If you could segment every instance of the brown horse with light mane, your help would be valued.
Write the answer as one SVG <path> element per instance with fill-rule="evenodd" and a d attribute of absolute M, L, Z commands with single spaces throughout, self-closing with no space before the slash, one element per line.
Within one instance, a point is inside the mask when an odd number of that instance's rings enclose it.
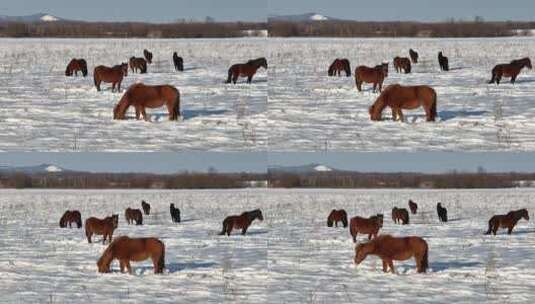
<path fill-rule="evenodd" d="M 377 121 L 381 120 L 382 112 L 388 105 L 392 110 L 392 117 L 394 121 L 398 119 L 404 121 L 402 109 L 415 109 L 419 107 L 423 107 L 425 111 L 427 121 L 435 121 L 437 114 L 437 95 L 434 89 L 428 86 L 402 86 L 398 84 L 393 84 L 384 89 L 373 105 L 369 108 L 370 120 Z"/>
<path fill-rule="evenodd" d="M 156 238 L 149 237 L 147 238 L 130 238 L 126 236 L 122 236 L 115 239 L 106 249 L 103 254 L 99 259 L 97 263 L 99 273 L 106 273 L 110 272 L 110 266 L 113 260 L 115 259 L 119 260 L 120 267 L 120 271 L 124 273 L 125 267 L 131 275 L 132 272 L 130 261 L 140 262 L 150 258 L 152 259 L 155 274 L 162 274 L 165 267 L 165 246 L 163 242 Z"/>
<path fill-rule="evenodd" d="M 355 73 L 355 78 L 356 86 L 359 92 L 363 91 L 362 90 L 362 83 L 364 82 L 373 84 L 373 92 L 377 91 L 377 85 L 380 93 L 382 91 L 382 87 L 384 80 L 388 75 L 388 63 L 383 63 L 372 68 L 365 66 L 360 66 L 356 68 Z"/>
<path fill-rule="evenodd" d="M 112 91 L 113 93 L 117 84 L 117 91 L 120 92 L 121 88 L 121 84 L 124 77 L 128 75 L 128 63 L 123 63 L 120 65 L 116 65 L 111 68 L 103 65 L 97 66 L 94 70 L 94 83 L 97 89 L 97 92 L 101 90 L 100 86 L 101 82 L 112 83 Z"/>
<path fill-rule="evenodd" d="M 402 223 L 400 224 L 405 225 L 409 224 L 409 215 L 408 211 L 404 208 L 400 208 L 394 207 L 392 210 L 392 218 L 395 224 L 396 223 Z"/>
<path fill-rule="evenodd" d="M 129 65 L 133 73 L 137 72 L 139 69 L 141 75 L 147 73 L 147 62 L 144 58 L 140 58 L 132 57 L 129 60 Z"/>
<path fill-rule="evenodd" d="M 119 215 L 115 214 L 111 216 L 104 219 L 100 219 L 93 217 L 88 218 L 85 222 L 85 231 L 88 242 L 92 244 L 91 238 L 93 234 L 103 235 L 103 245 L 107 238 L 109 242 L 111 242 L 114 230 L 118 227 L 118 216 Z"/>
<path fill-rule="evenodd" d="M 327 221 L 327 226 L 329 227 L 333 227 L 333 222 L 336 228 L 338 224 L 338 222 L 342 222 L 344 228 L 347 227 L 348 223 L 347 219 L 347 215 L 346 211 L 342 209 L 338 210 L 333 209 L 329 215 Z"/>
<path fill-rule="evenodd" d="M 248 228 L 255 219 L 259 219 L 262 222 L 264 218 L 260 209 L 256 209 L 248 212 L 244 212 L 240 215 L 229 216 L 224 219 L 222 232 L 218 235 L 228 234 L 226 235 L 229 236 L 234 228 L 237 229 L 242 229 L 242 235 L 246 235 L 245 234 Z"/>
<path fill-rule="evenodd" d="M 492 77 L 488 84 L 490 84 L 495 82 L 498 86 L 502 77 L 511 77 L 511 83 L 514 84 L 518 75 L 525 66 L 529 69 L 532 69 L 530 58 L 526 57 L 518 60 L 514 60 L 507 64 L 500 64 L 495 66 L 492 71 Z"/>
<path fill-rule="evenodd" d="M 368 234 L 368 239 L 369 241 L 372 237 L 376 238 L 380 229 L 383 227 L 383 221 L 384 217 L 383 214 L 379 214 L 366 218 L 356 216 L 350 219 L 350 233 L 353 239 L 353 242 L 356 242 L 356 238 L 359 233 L 364 234 Z"/>
<path fill-rule="evenodd" d="M 76 76 L 77 76 L 78 71 L 81 71 L 82 75 L 86 77 L 88 73 L 86 60 L 82 59 L 79 59 L 73 58 L 69 63 L 66 68 L 65 75 L 68 76 L 72 76 L 74 72 L 75 77 Z"/>
<path fill-rule="evenodd" d="M 341 71 L 345 71 L 347 77 L 351 76 L 351 69 L 349 60 L 344 58 L 342 59 L 338 58 L 333 61 L 333 62 L 329 67 L 328 72 L 328 76 L 336 76 L 336 75 L 340 76 L 341 72 Z"/>
<path fill-rule="evenodd" d="M 150 86 L 140 83 L 130 86 L 114 109 L 114 119 L 120 120 L 125 119 L 125 114 L 129 107 L 134 106 L 136 113 L 136 119 L 140 119 L 141 115 L 146 121 L 150 121 L 145 110 L 147 108 L 157 108 L 165 105 L 167 107 L 169 114 L 169 120 L 177 120 L 180 115 L 180 93 L 175 87 L 168 85 L 160 85 Z"/>
<path fill-rule="evenodd" d="M 68 224 L 70 229 L 71 227 L 72 229 L 72 223 L 76 223 L 78 229 L 82 227 L 82 221 L 80 212 L 77 210 L 67 210 L 63 215 L 60 220 L 59 224 L 61 228 L 66 228 Z"/>
<path fill-rule="evenodd" d="M 408 203 L 409 207 L 409 208 L 412 214 L 416 214 L 417 213 L 418 205 L 414 202 L 411 200 L 410 199 Z"/>
<path fill-rule="evenodd" d="M 256 73 L 259 68 L 262 67 L 266 69 L 268 68 L 267 60 L 263 57 L 251 60 L 243 64 L 235 64 L 230 67 L 228 71 L 228 77 L 226 83 L 231 83 L 235 84 L 239 77 L 247 77 L 247 83 L 251 83 L 253 77 Z"/>
<path fill-rule="evenodd" d="M 406 75 L 407 74 L 411 72 L 411 62 L 409 58 L 405 57 L 395 57 L 393 61 L 394 66 L 397 72 L 400 73 L 403 71 Z"/>
<path fill-rule="evenodd" d="M 152 62 L 153 54 L 149 51 L 146 49 L 144 49 L 143 53 L 145 58 L 148 63 L 148 64 L 152 64 Z"/>
<path fill-rule="evenodd" d="M 143 216 L 141 210 L 137 209 L 127 208 L 125 211 L 125 218 L 128 224 L 133 224 L 135 220 L 136 225 L 142 225 L 143 223 Z"/>
<path fill-rule="evenodd" d="M 508 234 L 511 234 L 518 221 L 523 218 L 527 221 L 529 221 L 529 215 L 527 209 L 519 209 L 521 210 L 511 211 L 505 215 L 494 215 L 489 221 L 489 226 L 488 231 L 485 233 L 490 235 L 491 231 L 495 236 L 499 228 L 508 228 Z"/>
<path fill-rule="evenodd" d="M 387 273 L 389 267 L 392 273 L 396 273 L 393 263 L 393 260 L 397 260 L 402 261 L 415 257 L 417 272 L 420 273 L 425 273 L 428 267 L 428 243 L 422 238 L 413 236 L 409 237 L 394 237 L 390 235 L 382 235 L 366 243 L 361 243 L 356 246 L 354 262 L 358 265 L 369 255 L 375 255 L 382 259 L 383 268 L 383 272 Z"/>

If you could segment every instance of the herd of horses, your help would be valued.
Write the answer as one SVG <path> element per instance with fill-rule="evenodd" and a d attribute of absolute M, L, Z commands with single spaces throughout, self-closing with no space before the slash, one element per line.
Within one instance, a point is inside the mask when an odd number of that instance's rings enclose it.
<path fill-rule="evenodd" d="M 146 121 L 151 121 L 146 114 L 146 108 L 157 108 L 165 106 L 169 114 L 169 120 L 176 121 L 180 116 L 180 94 L 178 89 L 171 85 L 146 85 L 142 83 L 137 83 L 130 86 L 119 101 L 115 106 L 113 112 L 113 119 L 120 120 L 126 119 L 125 113 L 130 106 L 134 106 L 136 114 L 135 116 L 138 120 L 142 118 Z M 111 91 L 121 92 L 121 85 L 124 78 L 128 76 L 128 68 L 133 73 L 147 74 L 149 65 L 153 63 L 153 53 L 144 48 L 143 53 L 143 57 L 131 57 L 127 63 L 123 63 L 111 67 L 100 65 L 94 68 L 93 77 L 95 86 L 97 91 L 101 91 L 101 83 L 111 83 L 112 86 Z M 260 66 L 267 70 L 268 66 L 266 58 L 262 57 L 256 59 L 250 60 L 244 63 L 232 65 L 228 71 L 228 77 L 226 83 L 236 83 L 239 77 L 246 77 L 249 85 Z M 78 76 L 79 71 L 85 78 L 88 74 L 87 63 L 85 59 L 81 59 L 73 58 L 66 67 L 65 76 Z M 177 52 L 174 52 L 172 57 L 175 71 L 184 71 L 184 62 L 182 57 L 178 56 Z"/>
<path fill-rule="evenodd" d="M 382 113 L 385 107 L 391 108 L 392 112 L 392 120 L 397 120 L 404 121 L 402 109 L 410 110 L 422 107 L 426 114 L 426 121 L 435 121 L 437 114 L 437 95 L 434 89 L 429 86 L 424 85 L 414 86 L 405 86 L 398 84 L 392 84 L 388 86 L 383 90 L 383 84 L 388 75 L 388 61 L 372 67 L 362 65 L 357 67 L 354 72 L 355 82 L 357 90 L 361 93 L 363 83 L 373 84 L 373 93 L 379 91 L 380 95 L 376 100 L 369 108 L 369 113 L 371 121 L 377 121 L 382 119 Z M 531 60 L 528 57 L 497 65 L 492 69 L 492 77 L 488 84 L 495 83 L 498 85 L 503 77 L 509 77 L 514 85 L 517 77 L 523 68 L 532 69 Z M 419 55 L 417 51 L 409 49 L 409 57 L 404 57 L 396 56 L 393 60 L 393 64 L 397 73 L 402 73 L 409 74 L 412 70 L 412 65 L 418 63 Z M 328 76 L 340 76 L 340 72 L 345 72 L 347 77 L 351 77 L 351 69 L 349 60 L 345 58 L 336 58 L 328 69 Z M 441 51 L 438 54 L 438 63 L 441 71 L 450 71 L 449 60 Z"/>
<path fill-rule="evenodd" d="M 327 227 L 338 227 L 338 223 L 342 223 L 344 228 L 349 227 L 349 231 L 354 243 L 357 243 L 357 237 L 359 233 L 368 236 L 367 242 L 356 244 L 354 262 L 358 265 L 369 255 L 373 255 L 377 256 L 382 260 L 384 272 L 388 272 L 389 268 L 392 273 L 397 273 L 393 264 L 393 260 L 402 261 L 415 257 L 417 272 L 424 273 L 429 266 L 428 261 L 428 244 L 423 238 L 415 236 L 403 237 L 396 237 L 386 234 L 379 235 L 379 231 L 383 228 L 384 214 L 378 214 L 367 217 L 355 216 L 348 220 L 348 216 L 346 211 L 342 209 L 339 210 L 333 209 L 328 216 L 327 221 Z M 521 210 L 511 211 L 504 215 L 494 215 L 488 222 L 488 229 L 485 234 L 496 234 L 499 228 L 506 229 L 510 235 L 520 219 L 524 219 L 529 222 L 529 215 L 527 209 L 519 209 Z M 393 223 L 404 225 L 409 225 L 409 211 L 405 208 L 394 207 L 391 212 Z M 447 209 L 439 202 L 436 206 L 438 218 L 440 222 L 448 222 Z M 414 215 L 418 213 L 418 204 L 410 199 L 408 203 L 410 214 Z"/>

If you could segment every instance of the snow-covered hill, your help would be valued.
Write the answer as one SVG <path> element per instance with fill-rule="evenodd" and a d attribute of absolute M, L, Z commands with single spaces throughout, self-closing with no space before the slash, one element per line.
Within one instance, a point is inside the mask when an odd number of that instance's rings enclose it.
<path fill-rule="evenodd" d="M 65 20 L 63 19 L 58 17 L 50 14 L 44 13 L 39 13 L 37 14 L 21 16 L 14 16 L 0 15 L 0 22 L 55 22 Z"/>
<path fill-rule="evenodd" d="M 337 19 L 320 14 L 316 13 L 305 13 L 307 14 L 289 15 L 283 15 L 277 16 L 279 15 L 269 17 L 267 21 L 276 21 L 297 22 L 318 21 L 322 21 L 335 20 Z"/>

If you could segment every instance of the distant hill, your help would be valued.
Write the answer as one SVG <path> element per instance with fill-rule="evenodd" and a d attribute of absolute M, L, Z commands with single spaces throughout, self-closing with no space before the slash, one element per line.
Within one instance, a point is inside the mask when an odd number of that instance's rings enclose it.
<path fill-rule="evenodd" d="M 268 22 L 273 22 L 277 21 L 281 22 L 302 22 L 325 21 L 329 21 L 338 20 L 338 19 L 326 16 L 321 14 L 315 13 L 305 13 L 307 14 L 291 15 L 284 15 L 272 16 L 268 18 Z"/>
<path fill-rule="evenodd" d="M 40 13 L 36 14 L 23 16 L 14 16 L 0 15 L 0 22 L 22 22 L 26 23 L 35 22 L 52 22 L 65 21 L 64 19 L 45 13 Z"/>
<path fill-rule="evenodd" d="M 0 165 L 0 173 L 21 173 L 32 174 L 53 173 L 57 173 L 74 172 L 52 164 L 43 164 L 35 166 L 28 166 L 18 167 L 4 166 Z"/>
<path fill-rule="evenodd" d="M 287 166 L 289 167 L 279 166 L 272 167 L 268 170 L 272 173 L 285 173 L 302 174 L 322 172 L 332 172 L 339 171 L 339 170 L 329 167 L 325 165 L 312 163 L 313 164 L 309 164 L 301 166 Z"/>

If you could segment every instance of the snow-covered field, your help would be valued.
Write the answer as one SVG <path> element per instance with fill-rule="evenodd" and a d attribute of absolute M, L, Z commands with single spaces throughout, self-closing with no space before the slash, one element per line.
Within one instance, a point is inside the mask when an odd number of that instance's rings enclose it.
<path fill-rule="evenodd" d="M 267 100 L 267 70 L 260 69 L 251 85 L 247 85 L 243 77 L 237 85 L 224 84 L 228 69 L 233 63 L 241 63 L 257 57 L 266 57 L 266 39 L 245 38 L 241 39 L 177 39 L 173 40 L 139 39 L 0 39 L 0 151 L 70 151 L 74 150 L 93 151 L 168 151 L 199 150 L 237 151 L 264 150 L 267 142 L 266 122 Z M 103 84 L 104 92 L 97 92 L 93 83 L 93 69 L 98 65 L 113 65 L 125 62 L 132 56 L 142 57 L 145 47 L 154 53 L 154 63 L 148 67 L 148 75 L 129 74 L 123 82 L 123 90 L 133 83 L 142 82 L 149 84 L 172 84 L 180 90 L 183 121 L 171 122 L 167 121 L 167 110 L 163 108 L 148 110 L 153 123 L 131 120 L 113 121 L 112 109 L 123 93 L 112 93 L 110 84 Z M 64 77 L 65 67 L 72 58 L 84 58 L 88 61 L 89 77 Z M 175 72 L 171 56 L 175 51 L 184 58 L 185 72 Z M 133 109 L 129 109 L 129 117 L 134 117 Z"/>
<path fill-rule="evenodd" d="M 532 211 L 535 207 L 535 190 L 358 190 L 258 190 L 157 191 L 82 191 L 0 190 L 0 295 L 3 303 L 106 303 L 178 302 L 183 303 L 405 303 L 527 303 L 535 297 L 534 232 L 532 224 L 521 220 L 513 235 L 484 236 L 487 222 L 491 215 L 525 207 Z M 119 274 L 117 262 L 112 265 L 113 274 L 98 274 L 95 263 L 105 247 L 101 243 L 87 244 L 82 229 L 59 229 L 58 221 L 64 209 L 80 209 L 83 218 L 120 213 L 120 223 L 115 235 L 157 236 L 166 244 L 166 272 L 162 275 L 153 275 L 151 262 L 133 263 L 135 275 Z M 381 212 L 385 213 L 385 224 L 382 232 L 399 236 L 421 235 L 430 245 L 430 268 L 427 274 L 415 274 L 414 261 L 395 262 L 399 275 L 383 274 L 378 258 L 370 257 L 357 267 L 353 265 L 354 247 L 346 228 L 326 228 L 326 217 L 332 208 L 345 208 L 350 216 L 359 215 L 366 216 Z M 260 207 L 265 217 L 264 222 L 254 222 L 247 235 L 218 236 L 224 216 Z M 123 218 L 124 209 L 129 206 L 138 206 L 141 199 L 148 200 L 155 214 L 146 217 L 144 226 L 127 226 Z M 421 213 L 411 218 L 411 225 L 401 227 L 392 223 L 389 210 L 394 206 L 406 206 L 409 197 L 418 203 Z M 448 208 L 450 223 L 442 224 L 437 221 L 435 206 L 439 200 Z M 180 224 L 171 223 L 167 205 L 172 202 L 181 209 L 184 221 Z"/>
<path fill-rule="evenodd" d="M 499 86 L 488 84 L 494 65 L 528 56 L 535 59 L 535 39 L 514 37 L 491 39 L 313 39 L 270 39 L 268 54 L 270 63 L 269 76 L 269 149 L 279 151 L 305 150 L 309 151 L 332 150 L 385 151 L 440 150 L 450 151 L 535 150 L 535 76 L 531 70 L 524 69 L 514 85 L 509 84 L 507 79 Z M 327 70 L 334 58 L 348 58 L 351 63 L 352 74 L 358 65 L 374 66 L 384 61 L 390 61 L 390 73 L 384 85 L 395 83 L 431 85 L 438 92 L 438 117 L 437 123 L 426 123 L 423 110 L 404 111 L 408 123 L 391 122 L 389 108 L 383 114 L 385 121 L 371 122 L 367 110 L 378 95 L 371 92 L 371 85 L 365 85 L 365 92 L 357 92 L 353 77 L 327 77 Z M 396 56 L 408 56 L 409 47 L 418 50 L 421 62 L 413 66 L 413 73 L 409 75 L 396 74 L 391 61 Z M 440 72 L 437 60 L 437 51 L 443 51 L 450 61 L 451 72 Z"/>

